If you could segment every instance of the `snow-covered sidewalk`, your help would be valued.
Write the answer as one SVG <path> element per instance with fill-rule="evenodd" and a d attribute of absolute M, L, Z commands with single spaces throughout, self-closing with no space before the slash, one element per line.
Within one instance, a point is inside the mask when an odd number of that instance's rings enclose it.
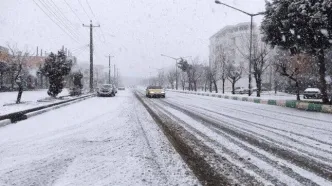
<path fill-rule="evenodd" d="M 28 109 L 40 106 L 51 103 L 49 102 L 38 102 L 38 100 L 41 100 L 49 97 L 47 93 L 47 89 L 41 89 L 43 90 L 28 91 L 24 91 L 22 95 L 21 102 L 20 104 L 15 104 L 17 96 L 17 92 L 0 92 L 0 115 L 2 115 L 27 109 Z M 63 89 L 61 93 L 57 96 L 65 96 L 69 95 L 69 93 L 67 89 Z M 52 100 L 52 102 L 62 101 L 60 100 Z"/>
<path fill-rule="evenodd" d="M 176 152 L 157 125 L 145 109 L 129 91 L 120 91 L 115 98 L 93 98 L 37 116 L 28 120 L 19 122 L 15 125 L 10 125 L 0 129 L 0 185 L 194 185 L 199 183 L 191 171 Z"/>

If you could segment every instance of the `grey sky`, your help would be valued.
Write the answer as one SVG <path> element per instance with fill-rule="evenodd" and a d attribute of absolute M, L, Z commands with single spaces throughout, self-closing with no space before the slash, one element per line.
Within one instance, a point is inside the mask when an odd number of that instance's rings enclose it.
<path fill-rule="evenodd" d="M 82 26 L 82 22 L 88 25 L 91 18 L 95 24 L 100 24 L 101 28 L 94 29 L 95 58 L 95 64 L 109 64 L 105 55 L 109 54 L 116 56 L 111 60 L 117 64 L 122 74 L 128 76 L 148 76 L 150 71 L 156 73 L 154 68 L 158 68 L 174 66 L 174 61 L 160 56 L 161 53 L 176 57 L 181 56 L 199 56 L 202 61 L 208 61 L 208 53 L 209 37 L 224 26 L 250 21 L 250 17 L 229 8 L 215 4 L 213 0 L 88 0 L 93 12 L 91 12 L 86 0 L 70 0 L 66 1 L 79 17 L 79 20 L 63 0 L 34 0 L 38 4 L 43 6 L 42 2 L 56 10 L 52 2 L 56 4 L 66 18 L 62 18 L 70 25 L 72 22 L 72 29 L 76 34 L 78 43 L 65 34 L 57 25 L 52 22 L 32 0 L 1 0 L 0 15 L 0 45 L 6 46 L 6 42 L 16 43 L 21 47 L 28 47 L 33 54 L 36 50 L 37 45 L 45 51 L 56 51 L 63 45 L 74 52 L 80 62 L 89 62 L 89 56 L 89 29 Z M 224 0 L 224 2 L 249 12 L 255 13 L 264 10 L 264 0 Z M 255 22 L 260 24 L 262 17 L 256 17 Z M 56 13 L 60 15 L 58 9 Z"/>

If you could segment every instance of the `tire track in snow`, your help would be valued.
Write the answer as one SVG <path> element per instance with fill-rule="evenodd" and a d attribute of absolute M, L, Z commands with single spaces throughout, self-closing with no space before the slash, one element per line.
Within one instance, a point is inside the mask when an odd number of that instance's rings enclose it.
<path fill-rule="evenodd" d="M 220 129 L 225 132 L 239 139 L 266 151 L 270 153 L 274 154 L 281 158 L 291 162 L 298 166 L 310 171 L 327 179 L 331 181 L 332 179 L 332 172 L 331 167 L 309 159 L 300 155 L 286 150 L 268 142 L 257 138 L 251 135 L 245 134 L 218 124 L 211 120 L 198 114 L 188 110 L 178 107 L 178 109 L 194 118 L 208 123 L 215 127 Z M 171 104 L 163 100 L 167 104 Z M 172 105 L 176 107 L 176 105 Z"/>

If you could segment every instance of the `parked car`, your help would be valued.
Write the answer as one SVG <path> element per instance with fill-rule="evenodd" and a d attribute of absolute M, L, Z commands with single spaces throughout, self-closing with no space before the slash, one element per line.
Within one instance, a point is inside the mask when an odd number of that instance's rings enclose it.
<path fill-rule="evenodd" d="M 303 94 L 303 98 L 306 99 L 312 98 L 319 99 L 321 98 L 321 91 L 317 88 L 309 88 L 305 89 L 305 90 Z"/>
<path fill-rule="evenodd" d="M 234 92 L 236 93 L 234 94 L 244 94 L 248 91 L 243 87 L 236 87 Z"/>
<path fill-rule="evenodd" d="M 120 90 L 125 90 L 125 87 L 123 86 L 121 86 L 117 89 Z"/>
<path fill-rule="evenodd" d="M 146 90 L 146 96 L 150 98 L 152 97 L 156 97 L 160 98 L 161 97 L 165 98 L 166 97 L 165 90 L 160 86 L 148 86 Z"/>
<path fill-rule="evenodd" d="M 116 94 L 116 87 L 114 85 L 110 84 L 104 84 L 99 88 L 98 88 L 97 92 L 97 96 L 107 96 L 114 97 Z"/>

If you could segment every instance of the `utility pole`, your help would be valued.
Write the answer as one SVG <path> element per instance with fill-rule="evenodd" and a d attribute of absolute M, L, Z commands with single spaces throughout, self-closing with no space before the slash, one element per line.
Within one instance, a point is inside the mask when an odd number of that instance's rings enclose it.
<path fill-rule="evenodd" d="M 108 83 L 111 84 L 111 58 L 115 56 L 111 56 L 110 54 L 108 55 L 109 61 L 109 67 L 108 71 L 109 69 L 109 74 Z"/>
<path fill-rule="evenodd" d="M 92 24 L 92 20 L 90 20 L 90 25 L 84 25 L 83 23 L 83 27 L 89 27 L 90 29 L 90 92 L 93 92 L 93 28 L 96 27 L 100 27 L 100 25 L 96 25 L 96 26 Z"/>
<path fill-rule="evenodd" d="M 116 81 L 116 65 L 114 63 L 114 85 Z"/>
<path fill-rule="evenodd" d="M 36 56 L 38 56 L 38 51 L 39 53 L 38 45 L 37 47 L 37 51 Z"/>

